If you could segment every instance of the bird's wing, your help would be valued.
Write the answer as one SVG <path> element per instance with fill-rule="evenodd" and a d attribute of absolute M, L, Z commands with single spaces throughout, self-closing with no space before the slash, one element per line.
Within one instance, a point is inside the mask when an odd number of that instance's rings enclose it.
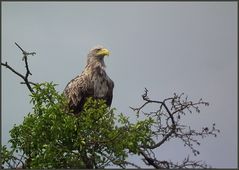
<path fill-rule="evenodd" d="M 109 77 L 107 81 L 108 89 L 106 96 L 106 101 L 108 106 L 111 106 L 112 101 L 113 97 L 113 93 L 114 83 Z"/>
<path fill-rule="evenodd" d="M 83 72 L 83 73 L 70 81 L 67 85 L 64 91 L 64 93 L 68 99 L 69 101 L 69 105 L 71 110 L 72 109 L 77 112 L 81 110 L 83 106 L 85 99 L 93 94 L 93 86 L 90 80 L 90 75 L 85 72 Z"/>

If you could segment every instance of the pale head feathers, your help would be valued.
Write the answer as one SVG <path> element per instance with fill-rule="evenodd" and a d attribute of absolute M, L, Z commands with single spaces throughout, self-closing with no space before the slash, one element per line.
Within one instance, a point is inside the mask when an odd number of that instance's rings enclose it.
<path fill-rule="evenodd" d="M 101 45 L 97 45 L 92 48 L 90 50 L 87 56 L 87 65 L 92 64 L 96 65 L 98 64 L 102 66 L 102 67 L 106 67 L 104 61 L 104 56 L 109 55 L 109 50 L 104 47 Z"/>

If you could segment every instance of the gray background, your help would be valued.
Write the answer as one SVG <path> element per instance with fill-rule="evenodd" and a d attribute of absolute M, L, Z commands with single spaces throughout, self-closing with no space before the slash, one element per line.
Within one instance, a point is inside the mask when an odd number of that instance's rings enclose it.
<path fill-rule="evenodd" d="M 217 138 L 210 137 L 203 140 L 201 146 L 197 147 L 202 153 L 198 156 L 191 159 L 204 160 L 215 168 L 235 168 L 237 164 L 237 58 L 237 2 L 231 2 L 167 2 L 87 2 L 36 2 L 2 2 L 2 62 L 6 61 L 20 72 L 25 73 L 24 64 L 21 60 L 21 51 L 13 44 L 16 40 L 25 50 L 34 51 L 38 54 L 28 59 L 33 75 L 30 80 L 37 82 L 51 81 L 60 85 L 56 87 L 61 92 L 67 83 L 78 74 L 82 72 L 86 62 L 86 56 L 90 48 L 98 44 L 102 44 L 112 52 L 110 56 L 105 59 L 108 74 L 115 81 L 114 96 L 112 106 L 116 108 L 118 113 L 122 112 L 129 115 L 133 113 L 128 106 L 138 106 L 142 103 L 141 96 L 146 86 L 149 90 L 149 97 L 159 100 L 172 96 L 174 92 L 178 93 L 185 92 L 193 101 L 202 98 L 210 103 L 210 107 L 201 107 L 201 114 L 189 115 L 184 121 L 196 128 L 209 125 L 215 122 L 221 132 Z M 18 84 L 21 80 L 3 67 L 2 76 L 2 142 L 6 145 L 9 138 L 9 131 L 14 125 L 22 122 L 24 116 L 31 111 L 29 92 L 25 86 Z M 159 159 L 167 160 L 180 161 L 191 152 L 176 141 L 165 145 L 157 151 Z M 138 158 L 131 158 L 135 163 L 139 163 Z"/>

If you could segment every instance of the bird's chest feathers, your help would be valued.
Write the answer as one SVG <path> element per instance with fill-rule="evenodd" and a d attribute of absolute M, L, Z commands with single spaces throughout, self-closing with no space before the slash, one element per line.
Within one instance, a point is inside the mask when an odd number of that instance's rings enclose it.
<path fill-rule="evenodd" d="M 94 88 L 94 97 L 99 98 L 105 97 L 106 96 L 109 89 L 108 84 L 108 77 L 104 69 L 100 68 L 100 70 L 98 67 L 98 69 L 94 71 L 92 79 Z"/>

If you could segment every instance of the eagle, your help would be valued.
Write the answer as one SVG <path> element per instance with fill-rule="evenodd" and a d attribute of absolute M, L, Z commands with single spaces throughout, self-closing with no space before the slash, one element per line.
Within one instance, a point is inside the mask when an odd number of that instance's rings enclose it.
<path fill-rule="evenodd" d="M 66 97 L 68 101 L 68 105 L 70 110 L 72 110 L 75 115 L 77 115 L 82 111 L 84 104 L 89 96 L 95 99 L 103 99 L 105 100 L 107 105 L 110 107 L 112 102 L 113 94 L 114 83 L 106 73 L 106 69 L 105 71 L 106 66 L 104 60 L 104 56 L 109 56 L 110 52 L 109 50 L 100 45 L 98 45 L 90 49 L 90 50 L 87 56 L 87 63 L 84 70 L 67 84 L 63 92 Z"/>

